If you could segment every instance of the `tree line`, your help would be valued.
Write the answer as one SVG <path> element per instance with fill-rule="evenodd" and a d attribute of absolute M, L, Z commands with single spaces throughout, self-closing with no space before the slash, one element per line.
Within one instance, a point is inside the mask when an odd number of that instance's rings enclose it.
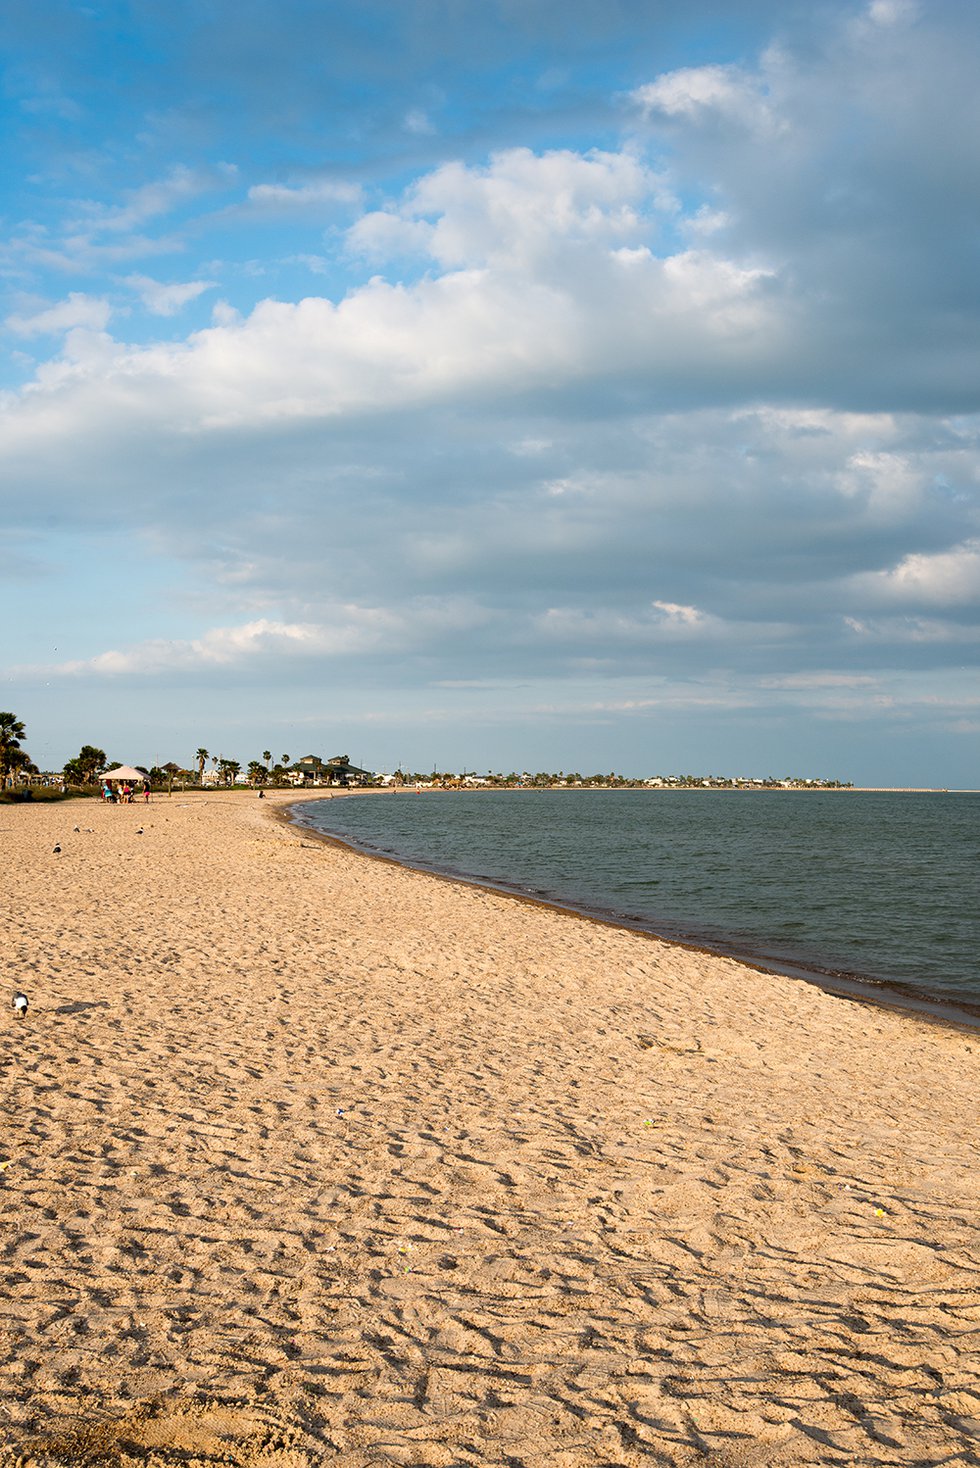
<path fill-rule="evenodd" d="M 0 712 L 0 790 L 4 789 L 9 777 L 37 775 L 41 773 L 23 745 L 26 734 L 25 724 L 12 712 Z M 95 785 L 103 774 L 119 762 L 108 760 L 104 749 L 85 743 L 77 755 L 67 761 L 61 772 L 66 786 L 78 788 Z M 261 760 L 253 760 L 246 766 L 250 784 L 285 784 L 287 780 L 291 757 L 287 752 L 275 761 L 271 750 L 263 750 Z M 243 767 L 239 761 L 219 755 L 213 755 L 202 745 L 195 754 L 197 784 L 203 783 L 205 765 L 209 762 L 222 785 L 231 786 Z M 152 785 L 164 785 L 180 779 L 192 782 L 195 778 L 195 770 L 169 762 L 163 766 L 137 767 Z M 322 768 L 325 762 L 314 759 L 314 765 Z"/>
<path fill-rule="evenodd" d="M 623 776 L 614 772 L 582 775 L 579 771 L 490 773 L 477 777 L 475 771 L 411 773 L 398 768 L 392 777 L 395 784 L 423 784 L 455 789 L 472 782 L 491 787 L 632 787 L 651 783 L 670 788 L 743 788 L 747 786 L 777 787 L 848 788 L 851 783 L 834 780 L 767 776 L 763 781 L 716 776 L 661 776 L 646 780 Z M 216 754 L 201 745 L 195 753 L 196 770 L 183 768 L 172 762 L 145 770 L 138 766 L 151 784 L 158 786 L 181 780 L 202 784 L 208 762 L 221 785 L 232 786 L 243 767 L 239 761 Z M 0 712 L 0 790 L 10 776 L 39 774 L 38 768 L 23 746 L 26 725 L 11 712 Z M 92 786 L 111 765 L 103 749 L 85 743 L 76 756 L 66 762 L 62 772 L 66 786 L 81 787 Z M 265 749 L 260 759 L 250 761 L 245 770 L 250 785 L 282 785 L 288 783 L 291 767 L 288 752 L 275 759 L 271 750 Z M 323 775 L 327 762 L 312 758 L 313 774 Z"/>

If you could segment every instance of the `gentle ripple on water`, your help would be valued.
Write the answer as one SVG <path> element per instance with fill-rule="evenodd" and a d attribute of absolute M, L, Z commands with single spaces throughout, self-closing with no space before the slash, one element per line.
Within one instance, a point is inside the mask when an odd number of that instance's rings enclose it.
<path fill-rule="evenodd" d="M 980 872 L 980 795 L 976 794 L 641 791 L 489 791 L 355 796 L 297 807 L 298 820 L 368 851 L 546 899 L 761 961 L 865 977 L 938 998 L 980 1005 L 978 879 Z"/>

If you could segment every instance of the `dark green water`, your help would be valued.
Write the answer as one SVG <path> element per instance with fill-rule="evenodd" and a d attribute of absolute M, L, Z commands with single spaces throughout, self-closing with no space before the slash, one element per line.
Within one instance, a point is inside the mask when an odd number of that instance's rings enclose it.
<path fill-rule="evenodd" d="M 562 905 L 754 960 L 822 975 L 849 977 L 980 1010 L 980 794 L 600 791 L 372 793 L 297 807 L 297 820 L 364 850 Z"/>

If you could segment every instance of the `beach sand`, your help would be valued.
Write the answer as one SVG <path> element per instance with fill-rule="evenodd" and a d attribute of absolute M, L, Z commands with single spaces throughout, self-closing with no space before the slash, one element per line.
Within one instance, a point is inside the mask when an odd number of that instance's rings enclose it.
<path fill-rule="evenodd" d="M 980 1037 L 846 999 L 724 959 L 358 856 L 270 819 L 278 802 L 235 793 L 157 799 L 148 809 L 82 803 L 0 809 L 4 976 L 31 999 L 26 1021 L 5 1010 L 0 1187 L 0 1464 L 7 1465 L 416 1465 L 873 1465 L 980 1463 L 980 1251 L 976 1133 Z"/>

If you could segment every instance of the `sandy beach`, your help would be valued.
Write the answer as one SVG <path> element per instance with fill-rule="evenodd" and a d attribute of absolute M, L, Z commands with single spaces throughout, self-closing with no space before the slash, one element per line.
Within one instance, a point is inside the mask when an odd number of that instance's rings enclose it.
<path fill-rule="evenodd" d="M 362 857 L 274 820 L 281 799 L 231 793 L 156 799 L 147 809 L 82 802 L 0 809 L 6 997 L 0 1185 L 2 1260 L 0 1464 L 276 1468 L 497 1464 L 544 1468 L 626 1465 L 980 1464 L 980 1179 L 976 1143 L 980 1036 L 859 1003 L 724 959 Z M 30 996 L 24 1021 L 9 1006 L 15 988 Z"/>

